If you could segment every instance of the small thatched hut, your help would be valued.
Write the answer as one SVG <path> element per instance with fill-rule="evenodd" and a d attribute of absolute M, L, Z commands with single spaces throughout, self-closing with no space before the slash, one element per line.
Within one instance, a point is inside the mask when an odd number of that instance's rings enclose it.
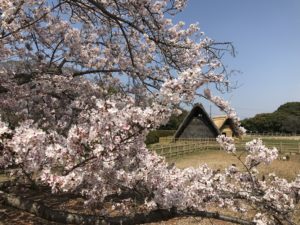
<path fill-rule="evenodd" d="M 175 140 L 179 139 L 192 138 L 213 138 L 217 137 L 220 133 L 218 129 L 207 113 L 202 105 L 203 104 L 195 104 L 191 111 L 190 112 L 185 118 L 182 123 L 181 123 L 174 136 Z"/>
<path fill-rule="evenodd" d="M 220 132 L 220 133 L 228 137 L 239 137 L 239 134 L 235 131 L 234 126 L 234 124 L 231 118 L 227 118 L 229 117 L 225 115 L 223 115 L 219 116 L 213 117 L 213 120 L 215 124 L 218 128 Z"/>

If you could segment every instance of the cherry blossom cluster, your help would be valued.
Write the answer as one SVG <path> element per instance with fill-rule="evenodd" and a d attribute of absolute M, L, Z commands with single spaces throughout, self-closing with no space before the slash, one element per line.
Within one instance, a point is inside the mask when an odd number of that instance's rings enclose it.
<path fill-rule="evenodd" d="M 229 207 L 235 210 L 244 211 L 249 210 L 245 202 L 261 209 L 264 214 L 257 214 L 253 221 L 265 220 L 272 221 L 272 212 L 280 211 L 284 217 L 289 216 L 294 207 L 295 194 L 299 192 L 299 178 L 290 183 L 272 174 L 264 181 L 259 180 L 257 172 L 249 167 L 246 171 L 233 165 L 223 172 L 210 169 L 206 164 L 197 168 L 189 168 L 182 170 L 167 164 L 162 157 L 148 151 L 144 143 L 144 139 L 147 132 L 142 126 L 145 122 L 145 115 L 155 114 L 155 109 L 141 110 L 133 105 L 133 101 L 129 98 L 126 102 L 117 103 L 112 100 L 103 101 L 95 99 L 97 107 L 88 112 L 88 118 L 86 112 L 82 113 L 83 123 L 72 126 L 66 138 L 52 131 L 44 132 L 31 123 L 23 123 L 15 131 L 10 131 L 6 124 L 1 121 L 1 129 L 5 132 L 13 132 L 13 137 L 2 142 L 6 144 L 5 150 L 11 157 L 1 157 L 1 166 L 16 165 L 21 165 L 19 173 L 26 173 L 36 183 L 43 182 L 51 186 L 53 191 L 73 192 L 85 196 L 87 204 L 99 204 L 108 196 L 134 190 L 145 198 L 144 206 L 147 210 L 176 208 L 180 210 L 204 210 L 210 206 Z M 125 214 L 130 212 L 125 203 L 116 203 L 115 207 L 121 207 Z M 250 154 L 255 154 L 259 156 L 260 152 L 251 150 Z M 156 118 L 152 118 L 152 126 L 156 126 Z M 273 150 L 263 149 L 268 153 Z M 128 108 L 133 112 L 127 113 Z M 246 144 L 247 148 L 252 142 Z M 272 154 L 266 154 L 267 158 Z M 269 211 L 265 207 L 270 207 Z"/>
<path fill-rule="evenodd" d="M 261 163 L 268 164 L 278 158 L 278 152 L 276 148 L 267 148 L 260 139 L 255 140 L 245 143 L 245 152 L 249 154 L 245 156 L 245 161 L 242 161 L 241 157 L 235 149 L 234 140 L 221 135 L 216 139 L 224 149 L 226 151 L 236 156 L 243 166 L 242 168 L 238 168 L 234 165 L 230 166 L 226 171 L 226 176 L 231 178 L 231 183 L 238 192 L 240 197 L 248 200 L 250 204 L 256 205 L 261 211 L 257 213 L 253 221 L 259 224 L 273 224 L 274 215 L 280 212 L 284 215 L 281 219 L 289 221 L 293 210 L 294 210 L 299 190 L 299 176 L 293 182 L 289 182 L 285 179 L 277 177 L 274 173 L 271 173 L 261 181 L 259 176 L 259 172 L 257 168 Z"/>
<path fill-rule="evenodd" d="M 214 170 L 205 165 L 181 170 L 167 163 L 164 158 L 149 150 L 145 144 L 146 134 L 167 122 L 172 113 L 178 112 L 177 106 L 182 103 L 191 103 L 204 86 L 204 97 L 217 105 L 232 118 L 239 133 L 246 132 L 241 128 L 237 115 L 227 102 L 210 92 L 210 84 L 223 85 L 228 83 L 226 75 L 220 72 L 222 65 L 214 41 L 204 35 L 197 24 L 186 26 L 183 22 L 173 23 L 171 18 L 182 10 L 186 4 L 186 0 L 108 0 L 102 1 L 88 0 L 66 1 L 0 0 L 0 136 L 0 167 L 14 172 L 20 180 L 37 185 L 48 185 L 55 192 L 70 192 L 83 196 L 89 206 L 102 204 L 108 197 L 131 193 L 134 197 L 113 203 L 113 207 L 129 215 L 130 209 L 128 202 L 134 204 L 136 196 L 144 201 L 140 206 L 147 211 L 158 209 L 173 209 L 196 212 L 211 207 L 226 207 L 243 212 L 256 207 L 258 212 L 253 220 L 259 224 L 272 224 L 276 219 L 283 220 L 290 219 L 299 191 L 299 176 L 292 183 L 271 174 L 266 180 L 260 180 L 257 168 L 260 163 L 269 163 L 277 157 L 277 151 L 265 147 L 259 139 L 246 144 L 247 156 L 242 168 L 232 165 L 224 170 Z M 221 136 L 216 139 L 226 151 L 238 155 L 232 138 Z"/>
<path fill-rule="evenodd" d="M 216 140 L 217 140 L 217 141 L 224 150 L 230 153 L 234 153 L 236 152 L 236 148 L 234 142 L 234 138 L 230 137 L 226 137 L 225 135 L 219 135 Z"/>
<path fill-rule="evenodd" d="M 0 116 L 0 137 L 4 134 L 9 132 L 8 124 L 2 121 Z"/>
<path fill-rule="evenodd" d="M 32 120 L 42 129 L 52 129 L 62 134 L 66 134 L 70 128 L 73 121 L 76 121 L 79 114 L 83 109 L 80 100 L 84 99 L 85 103 L 85 107 L 93 107 L 94 103 L 91 98 L 93 96 L 98 98 L 105 95 L 105 91 L 95 84 L 81 77 L 74 78 L 67 76 L 51 75 L 47 75 L 15 77 L 11 71 L 4 68 L 0 77 L 0 82 L 2 87 L 5 91 L 0 94 L 1 108 L 0 112 L 5 120 L 10 122 L 11 126 L 17 126 L 19 121 Z M 24 65 L 19 65 L 22 70 Z"/>
<path fill-rule="evenodd" d="M 253 141 L 246 143 L 246 152 L 247 150 L 250 154 L 247 156 L 246 160 L 246 164 L 250 166 L 250 165 L 262 163 L 269 164 L 278 157 L 278 151 L 276 148 L 270 149 L 263 145 L 261 139 L 254 139 Z"/>
<path fill-rule="evenodd" d="M 234 123 L 236 132 L 242 136 L 242 135 L 246 133 L 246 129 L 241 126 L 240 120 L 236 112 L 230 105 L 228 101 L 222 99 L 221 97 L 217 96 L 213 96 L 210 90 L 209 89 L 205 89 L 204 92 L 204 96 L 212 102 L 217 106 L 223 111 L 226 112 L 227 115 Z"/>

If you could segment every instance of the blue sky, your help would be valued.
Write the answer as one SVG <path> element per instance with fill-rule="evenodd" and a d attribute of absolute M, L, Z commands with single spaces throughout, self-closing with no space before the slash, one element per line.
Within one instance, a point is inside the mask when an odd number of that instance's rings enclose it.
<path fill-rule="evenodd" d="M 232 105 L 236 110 L 241 118 L 251 117 L 258 113 L 269 112 L 275 111 L 282 103 L 293 101 L 300 101 L 300 0 L 294 0 L 189 0 L 187 7 L 183 12 L 176 16 L 176 21 L 180 20 L 185 21 L 187 25 L 198 21 L 201 28 L 208 36 L 217 41 L 232 41 L 238 54 L 235 58 L 229 57 L 224 58 L 224 62 L 229 68 L 241 71 L 241 73 L 231 79 L 238 82 L 240 87 L 223 96 L 223 97 L 230 101 Z M 219 114 L 214 107 L 213 114 Z M 209 105 L 205 104 L 208 111 Z"/>

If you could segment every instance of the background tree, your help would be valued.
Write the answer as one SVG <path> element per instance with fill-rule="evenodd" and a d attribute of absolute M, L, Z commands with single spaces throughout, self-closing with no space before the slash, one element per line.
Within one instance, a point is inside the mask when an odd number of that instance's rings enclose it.
<path fill-rule="evenodd" d="M 158 129 L 162 130 L 177 130 L 179 126 L 187 115 L 188 113 L 188 111 L 184 109 L 179 109 L 182 111 L 180 115 L 172 114 L 167 124 L 163 125 Z"/>
<path fill-rule="evenodd" d="M 300 102 L 290 102 L 282 105 L 273 113 L 269 113 L 259 114 L 252 118 L 249 118 L 242 121 L 242 125 L 250 132 L 255 132 L 262 133 L 266 132 L 273 133 L 299 133 L 300 121 Z"/>
<path fill-rule="evenodd" d="M 146 138 L 146 141 L 145 141 L 147 145 L 149 144 L 158 143 L 160 137 L 172 137 L 175 133 L 179 126 L 182 122 L 188 113 L 189 112 L 184 109 L 182 109 L 180 108 L 181 113 L 180 115 L 176 114 L 172 114 L 169 119 L 167 123 L 161 126 L 156 130 L 150 131 Z"/>

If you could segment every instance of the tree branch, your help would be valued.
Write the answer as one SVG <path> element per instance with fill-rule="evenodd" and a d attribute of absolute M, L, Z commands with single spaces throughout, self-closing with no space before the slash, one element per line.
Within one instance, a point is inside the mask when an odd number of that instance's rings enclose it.
<path fill-rule="evenodd" d="M 1 36 L 0 39 L 3 39 L 24 29 L 29 27 L 33 25 L 38 22 L 44 18 L 51 12 L 62 5 L 64 3 L 59 3 L 51 9 L 50 12 L 45 13 L 39 17 L 32 21 L 27 23 L 28 24 L 24 24 L 20 27 L 8 33 Z"/>
<path fill-rule="evenodd" d="M 181 212 L 174 209 L 166 210 L 168 209 L 162 209 L 154 210 L 148 213 L 138 213 L 131 216 L 119 216 L 113 217 L 99 216 L 83 214 L 72 213 L 64 211 L 51 209 L 50 207 L 46 206 L 42 202 L 37 202 L 17 196 L 13 194 L 9 194 L 0 190 L 0 195 L 6 204 L 11 206 L 28 212 L 33 214 L 37 216 L 51 221 L 63 223 L 82 224 L 93 224 L 128 225 L 141 224 L 161 221 L 166 220 L 177 217 L 182 217 L 191 216 L 195 217 L 208 218 L 220 220 L 242 225 L 255 225 L 255 223 L 253 222 L 234 217 L 222 215 L 217 212 L 198 211 L 194 212 Z"/>
<path fill-rule="evenodd" d="M 120 69 L 99 69 L 97 70 L 89 70 L 77 72 L 73 73 L 73 77 L 81 76 L 86 74 L 99 73 L 107 73 L 118 72 L 122 72 L 122 70 Z"/>

